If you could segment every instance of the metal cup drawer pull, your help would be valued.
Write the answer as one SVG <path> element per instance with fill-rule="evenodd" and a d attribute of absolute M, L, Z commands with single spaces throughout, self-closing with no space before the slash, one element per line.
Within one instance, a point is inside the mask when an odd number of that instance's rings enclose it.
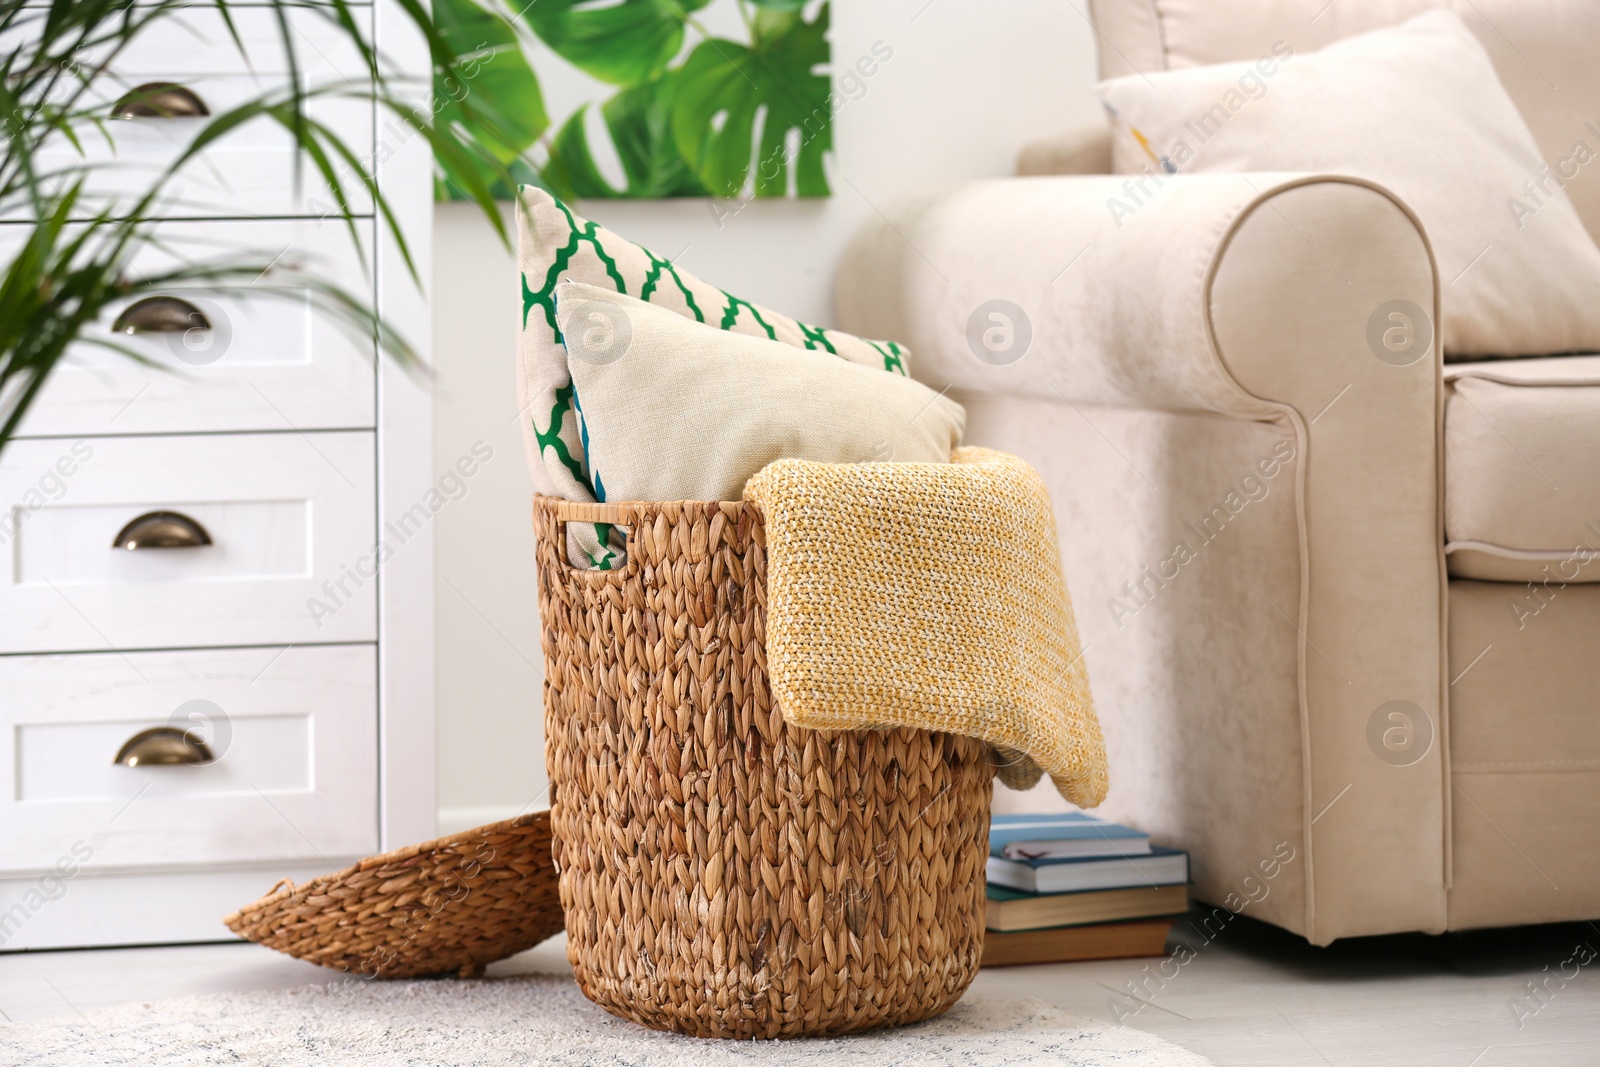
<path fill-rule="evenodd" d="M 136 734 L 123 744 L 114 758 L 114 763 L 131 767 L 161 765 L 202 765 L 214 762 L 215 758 L 205 742 L 174 726 L 163 726 L 146 729 Z"/>
<path fill-rule="evenodd" d="M 129 334 L 150 333 L 186 333 L 191 330 L 208 330 L 212 328 L 211 322 L 197 306 L 181 298 L 169 296 L 155 296 L 142 299 L 124 309 L 111 326 L 112 332 Z"/>
<path fill-rule="evenodd" d="M 171 82 L 153 82 L 141 85 L 129 91 L 116 101 L 111 110 L 111 117 L 124 119 L 145 118 L 192 118 L 210 116 L 209 109 L 202 99 L 190 89 Z"/>
<path fill-rule="evenodd" d="M 153 511 L 141 515 L 127 523 L 115 537 L 111 547 L 131 550 L 146 549 L 196 548 L 213 544 L 212 538 L 199 522 L 179 512 L 167 511 Z"/>

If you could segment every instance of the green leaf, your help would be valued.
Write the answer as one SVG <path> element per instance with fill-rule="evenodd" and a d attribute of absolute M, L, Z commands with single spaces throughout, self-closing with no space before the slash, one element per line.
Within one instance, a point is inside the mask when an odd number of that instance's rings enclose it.
<path fill-rule="evenodd" d="M 187 255 L 162 275 L 128 278 L 124 266 L 142 250 L 162 247 L 162 230 L 151 223 L 172 205 L 177 171 L 251 122 L 273 122 L 288 132 L 299 165 L 330 188 L 331 220 L 355 228 L 349 194 L 363 189 L 414 278 L 417 272 L 393 207 L 373 179 L 371 159 L 307 111 L 317 98 L 364 99 L 428 142 L 450 187 L 477 203 L 503 242 L 510 236 L 492 198 L 497 188 L 511 193 L 519 178 L 536 180 L 524 153 L 549 126 L 537 83 L 521 52 L 521 24 L 483 11 L 473 0 L 438 0 L 436 17 L 431 0 L 393 0 L 394 24 L 423 43 L 440 85 L 463 90 L 445 94 L 441 115 L 413 107 L 410 79 L 381 58 L 362 28 L 369 22 L 358 0 L 250 0 L 272 17 L 290 72 L 302 70 L 298 57 L 309 44 L 288 17 L 320 17 L 333 37 L 356 48 L 371 84 L 309 84 L 292 72 L 285 88 L 267 91 L 209 119 L 194 138 L 132 196 L 89 195 L 93 158 L 40 168 L 37 153 L 59 141 L 82 147 L 78 130 L 107 130 L 101 96 L 112 87 L 108 66 L 141 32 L 168 19 L 181 19 L 189 0 L 60 0 L 28 4 L 0 3 L 0 27 L 16 47 L 0 53 L 0 114 L 5 116 L 6 149 L 0 153 L 0 214 L 27 218 L 14 226 L 24 237 L 0 266 L 0 450 L 13 435 L 54 369 L 73 344 L 95 345 L 143 362 L 146 357 L 106 332 L 103 314 L 114 302 L 184 284 L 226 284 L 244 298 L 304 300 L 308 293 L 313 312 L 422 376 L 418 354 L 370 306 L 370 293 L 310 274 L 300 288 L 254 285 L 268 269 L 282 276 L 281 254 Z M 223 0 L 221 19 L 243 62 L 244 44 Z"/>
<path fill-rule="evenodd" d="M 671 132 L 671 73 L 659 79 L 619 90 L 600 107 L 609 137 L 623 168 L 626 184 L 621 191 L 612 187 L 596 166 L 588 142 L 587 104 L 566 121 L 552 144 L 550 160 L 543 171 L 547 182 L 559 197 L 654 198 L 707 195 L 706 188 L 683 160 Z"/>
<path fill-rule="evenodd" d="M 828 5 L 824 3 L 813 22 L 796 21 L 786 32 L 759 40 L 752 48 L 725 40 L 706 40 L 693 51 L 676 77 L 671 126 L 681 155 L 714 196 L 733 197 L 741 195 L 754 168 L 757 197 L 787 196 L 791 163 L 795 172 L 795 190 L 799 196 L 824 196 L 830 193 L 821 161 L 831 147 L 831 113 L 828 106 L 829 78 L 812 71 L 828 61 Z M 789 131 L 798 131 L 798 150 L 789 159 Z M 766 110 L 757 151 L 756 124 L 762 108 Z"/>
<path fill-rule="evenodd" d="M 551 144 L 550 157 L 541 172 L 547 184 L 558 198 L 565 200 L 584 198 L 615 198 L 623 195 L 610 186 L 598 169 L 589 147 L 585 122 L 589 106 L 585 103 L 564 122 Z"/>
<path fill-rule="evenodd" d="M 591 0 L 536 0 L 522 13 L 540 39 L 564 59 L 598 79 L 616 85 L 635 85 L 652 79 L 663 72 L 682 47 L 687 13 L 704 7 L 711 0 L 624 0 L 608 3 Z"/>
<path fill-rule="evenodd" d="M 706 195 L 706 189 L 683 160 L 671 132 L 672 77 L 670 73 L 657 81 L 621 90 L 602 105 L 602 112 L 628 182 L 630 195 L 651 198 Z"/>
<path fill-rule="evenodd" d="M 438 125 L 464 130 L 476 147 L 506 165 L 520 158 L 550 126 L 538 80 L 526 58 L 514 27 L 495 14 L 466 0 L 435 0 L 435 20 L 443 38 L 458 59 L 456 71 L 441 71 L 434 76 Z"/>
<path fill-rule="evenodd" d="M 792 30 L 804 17 L 797 6 L 794 10 L 783 10 L 772 8 L 757 9 L 750 23 L 753 44 L 774 40 Z"/>

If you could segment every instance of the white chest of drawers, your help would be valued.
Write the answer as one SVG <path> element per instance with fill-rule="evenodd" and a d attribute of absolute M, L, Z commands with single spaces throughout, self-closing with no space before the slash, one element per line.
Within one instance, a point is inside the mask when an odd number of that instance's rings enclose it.
<path fill-rule="evenodd" d="M 182 289 L 164 295 L 202 313 L 211 327 L 197 339 L 187 334 L 136 334 L 149 367 L 82 346 L 52 379 L 0 461 L 0 950 L 227 939 L 220 918 L 285 878 L 300 880 L 383 849 L 429 838 L 434 830 L 432 532 L 417 506 L 432 492 L 431 401 L 425 386 L 376 356 L 373 345 L 313 315 L 304 293 Z M 159 227 L 162 245 L 129 269 L 159 268 L 161 256 L 240 248 L 307 261 L 375 304 L 386 323 L 420 348 L 430 335 L 429 311 L 395 243 L 365 205 L 356 238 L 318 202 L 316 182 L 298 185 L 286 142 L 267 127 L 243 130 L 192 171 Z M 221 110 L 287 77 L 277 32 L 265 8 L 231 7 L 253 63 L 244 65 L 211 9 L 199 7 L 150 32 L 112 68 L 130 84 L 176 82 Z M 420 136 L 377 148 L 375 105 L 344 99 L 318 113 L 370 158 L 423 277 L 431 248 L 431 160 Z M 108 189 L 162 163 L 197 130 L 197 119 L 150 119 L 117 124 L 119 167 L 106 169 Z M 311 18 L 296 22 L 308 82 L 361 69 L 344 45 Z M 398 69 L 426 73 L 427 59 L 398 12 L 382 2 L 359 10 Z M 0 254 L 19 240 L 26 223 L 0 219 Z M 202 761 L 196 764 L 151 762 L 162 747 Z"/>

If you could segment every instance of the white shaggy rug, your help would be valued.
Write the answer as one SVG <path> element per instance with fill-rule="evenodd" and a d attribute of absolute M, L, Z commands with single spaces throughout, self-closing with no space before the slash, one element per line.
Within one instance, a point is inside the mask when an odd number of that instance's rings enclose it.
<path fill-rule="evenodd" d="M 488 1067 L 630 1067 L 795 1064 L 817 1067 L 995 1067 L 1022 1063 L 1034 1067 L 1210 1067 L 1210 1061 L 1140 1031 L 1074 1016 L 1038 1002 L 967 997 L 941 1018 L 899 1029 L 834 1039 L 757 1042 L 710 1041 L 660 1034 L 612 1017 L 584 999 L 570 978 L 546 975 L 470 981 L 345 982 L 286 991 L 257 991 L 125 1005 L 68 1019 L 0 1026 L 0 1063 L 29 1067 L 150 1067 L 219 1065 L 441 1067 L 460 1064 Z"/>

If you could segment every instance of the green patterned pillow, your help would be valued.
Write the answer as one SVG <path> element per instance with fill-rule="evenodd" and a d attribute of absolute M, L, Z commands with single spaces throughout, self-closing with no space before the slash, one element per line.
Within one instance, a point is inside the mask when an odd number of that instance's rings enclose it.
<path fill-rule="evenodd" d="M 518 364 L 519 409 L 523 414 L 530 468 L 537 492 L 576 501 L 607 500 L 604 484 L 594 484 L 586 465 L 572 382 L 555 314 L 555 287 L 562 278 L 614 290 L 703 323 L 738 333 L 769 338 L 800 349 L 827 351 L 852 362 L 907 375 L 909 352 L 898 344 L 865 340 L 840 331 L 812 326 L 738 298 L 675 268 L 671 262 L 573 213 L 566 205 L 538 188 L 524 185 L 518 211 L 522 314 Z M 613 560 L 617 545 L 604 544 L 605 530 L 597 537 L 575 530 L 574 565 L 606 567 Z"/>

